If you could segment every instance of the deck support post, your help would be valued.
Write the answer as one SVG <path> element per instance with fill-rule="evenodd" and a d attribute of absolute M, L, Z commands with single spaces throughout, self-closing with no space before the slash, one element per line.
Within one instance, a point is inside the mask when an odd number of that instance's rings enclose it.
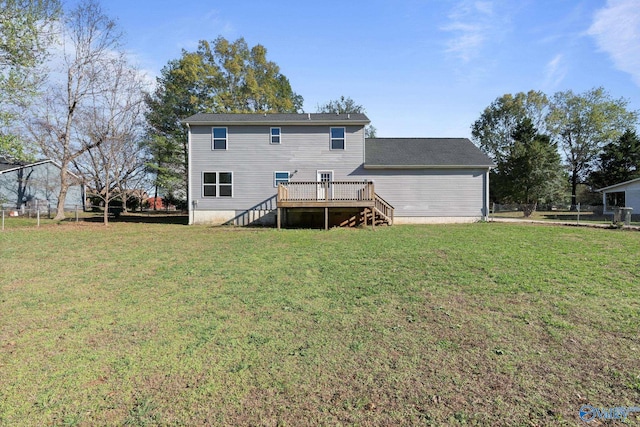
<path fill-rule="evenodd" d="M 324 217 L 325 221 L 325 230 L 328 230 L 329 226 L 329 208 L 327 207 L 325 207 Z"/>
<path fill-rule="evenodd" d="M 374 208 L 370 208 L 372 216 L 372 230 L 375 230 L 375 212 Z"/>
<path fill-rule="evenodd" d="M 278 207 L 277 210 L 277 229 L 279 230 L 281 227 L 281 213 L 282 211 L 280 207 Z"/>

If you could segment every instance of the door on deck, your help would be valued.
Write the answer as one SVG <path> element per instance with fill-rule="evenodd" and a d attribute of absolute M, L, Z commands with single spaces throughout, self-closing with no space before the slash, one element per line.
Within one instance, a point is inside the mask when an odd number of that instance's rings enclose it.
<path fill-rule="evenodd" d="M 317 190 L 317 199 L 319 200 L 332 199 L 331 183 L 333 180 L 333 171 L 323 170 L 317 170 L 317 183 L 318 181 Z"/>

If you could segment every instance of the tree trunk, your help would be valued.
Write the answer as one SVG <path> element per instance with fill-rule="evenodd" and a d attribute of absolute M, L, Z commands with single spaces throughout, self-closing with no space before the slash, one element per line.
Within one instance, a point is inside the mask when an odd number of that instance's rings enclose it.
<path fill-rule="evenodd" d="M 576 205 L 577 207 L 577 191 L 578 179 L 578 175 L 576 170 L 572 170 L 571 183 L 571 205 L 570 209 L 571 211 L 575 211 L 577 210 Z"/>
<path fill-rule="evenodd" d="M 537 201 L 535 202 L 522 204 L 523 215 L 527 218 L 531 216 L 533 212 L 535 212 L 537 208 Z"/>
<path fill-rule="evenodd" d="M 54 220 L 59 221 L 65 219 L 65 215 L 64 208 L 69 187 L 67 176 L 68 175 L 67 168 L 67 164 L 62 164 L 60 174 L 60 191 L 58 196 L 56 217 L 55 215 Z"/>

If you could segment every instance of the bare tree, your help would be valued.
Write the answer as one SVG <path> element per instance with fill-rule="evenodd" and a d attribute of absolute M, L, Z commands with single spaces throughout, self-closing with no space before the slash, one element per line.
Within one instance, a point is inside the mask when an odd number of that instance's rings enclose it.
<path fill-rule="evenodd" d="M 61 52 L 59 81 L 52 81 L 46 94 L 33 111 L 34 117 L 29 130 L 45 155 L 57 161 L 61 168 L 56 220 L 63 219 L 65 202 L 70 183 L 70 168 L 74 161 L 84 153 L 102 144 L 104 139 L 86 137 L 86 126 L 81 126 L 81 118 L 91 116 L 91 110 L 103 108 L 95 102 L 112 89 L 114 64 L 124 59 L 120 46 L 121 33 L 117 31 L 114 21 L 105 15 L 95 0 L 83 0 L 77 7 L 65 16 L 60 38 L 62 47 Z"/>
<path fill-rule="evenodd" d="M 130 184 L 136 182 L 144 172 L 144 162 L 141 156 L 141 136 L 144 131 L 144 82 L 137 70 L 133 68 L 122 58 L 114 58 L 108 65 L 111 72 L 104 82 L 105 89 L 92 95 L 92 108 L 84 110 L 78 117 L 78 127 L 81 131 L 82 146 L 87 148 L 81 155 L 75 158 L 73 164 L 89 182 L 91 194 L 104 202 L 104 224 L 108 224 L 108 209 L 110 201 L 120 198 L 125 206 Z"/>

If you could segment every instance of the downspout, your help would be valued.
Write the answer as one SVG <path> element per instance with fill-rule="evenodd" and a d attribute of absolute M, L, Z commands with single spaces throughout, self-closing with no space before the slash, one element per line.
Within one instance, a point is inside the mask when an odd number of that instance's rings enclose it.
<path fill-rule="evenodd" d="M 191 204 L 195 201 L 192 200 L 192 158 L 191 135 L 189 123 L 185 123 L 187 128 L 188 134 L 188 167 L 187 171 L 188 175 L 187 196 L 187 206 L 189 210 L 189 225 L 194 224 L 195 220 L 195 206 Z"/>
<path fill-rule="evenodd" d="M 490 168 L 488 168 L 485 173 L 485 185 L 484 206 L 484 216 L 483 220 L 486 221 L 490 220 L 489 219 L 489 199 L 490 195 L 489 188 L 489 174 Z"/>

